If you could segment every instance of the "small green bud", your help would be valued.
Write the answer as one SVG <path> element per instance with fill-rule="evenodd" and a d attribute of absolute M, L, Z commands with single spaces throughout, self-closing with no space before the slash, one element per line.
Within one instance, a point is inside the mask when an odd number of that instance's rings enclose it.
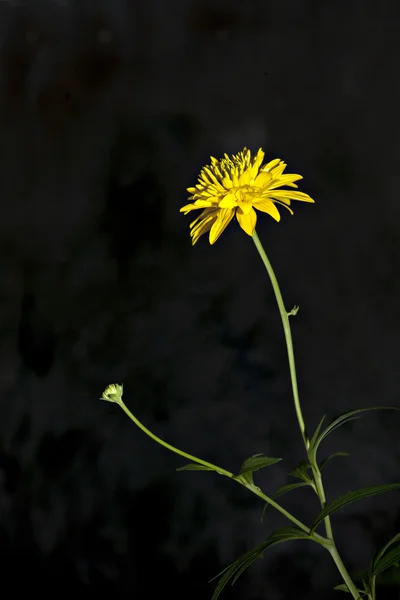
<path fill-rule="evenodd" d="M 115 384 L 110 384 L 104 391 L 100 399 L 106 401 L 111 402 L 118 403 L 122 402 L 123 389 L 123 385 Z"/>

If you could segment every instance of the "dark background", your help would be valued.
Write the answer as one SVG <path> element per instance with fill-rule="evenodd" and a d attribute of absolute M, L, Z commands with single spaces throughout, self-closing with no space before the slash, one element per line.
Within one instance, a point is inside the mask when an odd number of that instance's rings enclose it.
<path fill-rule="evenodd" d="M 213 248 L 205 237 L 192 249 L 189 236 L 190 218 L 178 213 L 201 166 L 214 156 L 262 146 L 269 157 L 288 161 L 288 171 L 304 175 L 301 188 L 316 198 L 316 205 L 294 205 L 295 217 L 284 212 L 280 223 L 261 215 L 257 229 L 279 277 L 287 306 L 300 305 L 300 313 L 292 320 L 302 401 L 308 426 L 312 430 L 325 412 L 330 419 L 357 406 L 399 405 L 399 363 L 400 303 L 399 102 L 400 20 L 397 1 L 315 1 L 154 0 L 150 3 L 118 0 L 0 2 L 0 300 L 1 304 L 0 411 L 0 543 L 2 584 L 18 595 L 29 589 L 46 597 L 111 595 L 115 598 L 139 597 L 210 598 L 213 588 L 206 581 L 284 522 L 270 508 L 260 525 L 261 501 L 216 474 L 175 472 L 184 462 L 146 438 L 117 407 L 97 400 L 108 383 L 124 382 L 126 404 L 153 431 L 179 447 L 235 471 L 245 457 L 258 452 L 284 458 L 256 479 L 269 494 L 287 481 L 287 473 L 304 456 L 295 418 L 282 330 L 270 284 L 250 238 L 233 222 Z M 399 417 L 381 412 L 339 430 L 322 446 L 321 458 L 336 449 L 351 452 L 350 458 L 337 458 L 325 469 L 328 499 L 360 486 L 400 481 Z M 330 590 L 341 581 L 327 552 L 304 541 L 272 548 L 224 597 L 260 600 L 336 598 L 341 593 Z M 351 571 L 364 568 L 375 550 L 400 530 L 399 492 L 356 503 L 333 516 L 336 540 Z M 299 490 L 281 502 L 309 523 L 319 508 L 310 490 Z M 395 583 L 379 590 L 379 598 L 400 598 Z"/>

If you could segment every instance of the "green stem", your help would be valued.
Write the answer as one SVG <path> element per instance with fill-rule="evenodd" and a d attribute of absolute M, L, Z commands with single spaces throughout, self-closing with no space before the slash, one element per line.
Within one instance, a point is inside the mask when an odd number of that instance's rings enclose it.
<path fill-rule="evenodd" d="M 371 600 L 376 600 L 376 576 L 375 576 L 371 578 Z"/>
<path fill-rule="evenodd" d="M 122 399 L 114 402 L 116 402 L 133 422 L 147 435 L 152 439 L 169 450 L 196 463 L 204 466 L 234 480 L 248 489 L 273 507 L 294 524 L 304 531 L 310 534 L 310 528 L 300 521 L 271 498 L 263 493 L 258 487 L 241 480 L 240 476 L 236 476 L 232 473 L 222 468 L 183 451 L 173 446 L 160 438 L 153 433 L 139 421 L 131 411 L 126 406 Z M 330 542 L 325 538 L 314 532 L 310 537 L 322 545 L 330 545 Z"/>
<path fill-rule="evenodd" d="M 289 319 L 289 315 L 294 313 L 288 313 L 285 306 L 277 279 L 271 264 L 255 230 L 252 236 L 254 243 L 266 269 L 270 279 L 274 292 L 279 310 L 284 331 L 288 357 L 289 366 L 295 409 L 299 426 L 305 447 L 308 455 L 310 443 L 307 433 L 300 402 L 297 379 L 292 337 Z M 339 555 L 334 542 L 331 524 L 329 515 L 324 520 L 327 537 L 332 543 L 330 551 L 337 567 L 354 598 L 359 599 L 359 595 Z M 326 507 L 326 498 L 322 481 L 321 473 L 317 464 L 313 463 L 312 467 L 316 488 L 322 508 Z"/>
<path fill-rule="evenodd" d="M 361 600 L 361 597 L 347 570 L 345 567 L 341 558 L 334 543 L 328 549 L 336 565 L 336 566 L 340 573 L 351 594 L 355 600 Z"/>
<path fill-rule="evenodd" d="M 254 230 L 253 240 L 270 278 L 278 306 L 281 318 L 285 336 L 293 395 L 296 413 L 301 433 L 307 451 L 310 443 L 307 434 L 299 397 L 295 363 L 293 345 L 288 313 L 285 307 L 283 299 L 278 282 L 270 262 L 267 256 L 256 232 Z"/>
<path fill-rule="evenodd" d="M 316 488 L 322 509 L 327 505 L 326 499 L 322 478 L 321 472 L 317 464 L 312 465 L 312 469 L 316 486 Z M 332 542 L 334 541 L 331 523 L 329 515 L 324 520 L 325 527 L 327 536 Z"/>
<path fill-rule="evenodd" d="M 228 471 L 213 464 L 198 458 L 179 449 L 171 445 L 154 434 L 141 423 L 135 416 L 127 407 L 121 399 L 117 403 L 132 421 L 147 435 L 152 439 L 169 450 L 187 459 L 195 462 L 230 478 L 234 478 L 234 474 Z"/>

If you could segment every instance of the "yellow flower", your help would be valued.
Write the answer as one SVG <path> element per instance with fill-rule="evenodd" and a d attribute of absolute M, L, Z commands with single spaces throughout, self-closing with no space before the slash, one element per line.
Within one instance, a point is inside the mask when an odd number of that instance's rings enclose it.
<path fill-rule="evenodd" d="M 235 215 L 242 229 L 251 237 L 254 233 L 257 219 L 257 215 L 254 209 L 267 213 L 277 221 L 281 220 L 276 204 L 283 206 L 293 213 L 289 207 L 292 200 L 315 202 L 307 193 L 280 188 L 284 186 L 292 188 L 298 187 L 294 182 L 303 178 L 299 174 L 283 174 L 287 164 L 276 158 L 263 166 L 264 153 L 261 147 L 252 158 L 250 150 L 245 147 L 242 151 L 230 158 L 226 153 L 220 161 L 211 156 L 211 164 L 206 166 L 201 170 L 197 186 L 188 188 L 192 202 L 184 206 L 179 211 L 187 214 L 193 210 L 203 209 L 200 215 L 190 224 L 192 242 L 193 246 L 203 234 L 209 231 L 209 242 L 213 245 Z"/>

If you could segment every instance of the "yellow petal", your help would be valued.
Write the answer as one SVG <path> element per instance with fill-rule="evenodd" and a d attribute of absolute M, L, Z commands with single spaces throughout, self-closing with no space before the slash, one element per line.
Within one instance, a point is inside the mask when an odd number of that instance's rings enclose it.
<path fill-rule="evenodd" d="M 252 179 L 254 179 L 257 175 L 264 159 L 265 154 L 261 147 L 260 148 L 254 158 L 254 161 L 251 169 L 252 171 Z"/>
<path fill-rule="evenodd" d="M 298 191 L 286 190 L 282 190 L 276 189 L 271 192 L 271 194 L 267 194 L 271 197 L 275 197 L 282 201 L 289 200 L 295 200 L 313 203 L 315 202 L 308 194 Z"/>
<path fill-rule="evenodd" d="M 201 221 L 191 230 L 190 234 L 192 238 L 192 245 L 194 245 L 202 235 L 208 232 L 217 218 L 217 213 L 215 212 L 207 217 Z"/>
<path fill-rule="evenodd" d="M 205 208 L 197 217 L 191 224 L 190 222 L 190 229 L 191 229 L 198 223 L 202 220 L 203 220 L 210 215 L 213 214 L 217 217 L 217 209 L 213 208 Z"/>
<path fill-rule="evenodd" d="M 304 178 L 300 175 L 294 174 L 285 174 L 287 175 L 282 175 L 277 179 L 273 181 L 269 187 L 269 189 L 275 189 L 280 187 L 285 186 L 293 185 L 293 187 L 298 187 L 292 182 L 297 181 L 302 179 Z M 274 173 L 271 174 L 274 176 Z"/>
<path fill-rule="evenodd" d="M 249 185 L 251 181 L 253 178 L 252 171 L 251 167 L 248 167 L 239 177 L 240 186 L 241 185 Z"/>
<path fill-rule="evenodd" d="M 288 200 L 284 200 L 274 199 L 271 197 L 270 199 L 276 204 L 282 206 L 289 211 L 292 216 L 294 214 L 293 210 L 289 207 L 290 205 L 290 201 Z"/>
<path fill-rule="evenodd" d="M 237 219 L 241 228 L 245 231 L 248 235 L 253 236 L 257 220 L 257 214 L 252 207 L 251 210 L 248 214 L 244 214 L 240 208 L 236 212 Z"/>
<path fill-rule="evenodd" d="M 270 200 L 266 199 L 261 200 L 254 203 L 254 209 L 259 210 L 268 214 L 278 222 L 280 221 L 280 214 L 274 203 Z"/>
<path fill-rule="evenodd" d="M 221 209 L 218 214 L 218 216 L 211 228 L 209 237 L 209 241 L 211 245 L 215 243 L 227 226 L 232 219 L 235 213 L 235 209 Z"/>
<path fill-rule="evenodd" d="M 196 200 L 195 203 L 184 205 L 180 210 L 180 212 L 184 212 L 186 214 L 192 210 L 196 210 L 202 208 L 212 207 L 213 205 L 212 201 L 206 200 Z"/>
<path fill-rule="evenodd" d="M 237 200 L 234 194 L 233 193 L 229 193 L 224 196 L 224 197 L 219 203 L 219 208 L 231 209 L 237 206 Z"/>
<path fill-rule="evenodd" d="M 238 201 L 237 205 L 238 205 L 243 213 L 247 215 L 251 212 L 252 208 L 252 204 L 250 202 L 246 201 Z"/>
<path fill-rule="evenodd" d="M 265 165 L 261 168 L 261 171 L 266 172 L 268 172 L 275 167 L 281 162 L 281 159 L 278 158 L 271 161 Z"/>
<path fill-rule="evenodd" d="M 230 189 L 233 187 L 233 183 L 231 179 L 228 175 L 223 176 L 222 185 L 225 189 Z"/>
<path fill-rule="evenodd" d="M 281 161 L 280 162 L 277 166 L 276 166 L 271 169 L 270 170 L 273 179 L 277 179 L 280 178 L 287 165 L 286 164 L 285 162 Z"/>
<path fill-rule="evenodd" d="M 268 172 L 260 172 L 254 181 L 254 185 L 262 187 L 269 184 L 272 180 L 271 174 Z"/>
<path fill-rule="evenodd" d="M 219 184 L 219 182 L 214 173 L 210 168 L 211 167 L 205 167 L 205 171 L 208 175 L 211 180 L 216 184 Z"/>

